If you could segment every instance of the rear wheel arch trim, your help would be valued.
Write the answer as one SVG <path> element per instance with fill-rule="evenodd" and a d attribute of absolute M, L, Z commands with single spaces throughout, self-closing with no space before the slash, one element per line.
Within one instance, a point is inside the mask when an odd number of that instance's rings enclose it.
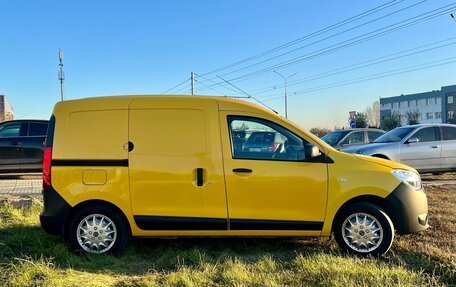
<path fill-rule="evenodd" d="M 84 201 L 72 207 L 70 212 L 67 217 L 65 221 L 64 230 L 64 235 L 65 239 L 68 239 L 68 234 L 71 222 L 74 217 L 77 213 L 85 208 L 92 207 L 106 207 L 120 214 L 121 217 L 126 225 L 130 238 L 132 235 L 132 231 L 129 220 L 123 211 L 119 207 L 112 203 L 104 200 L 94 199 L 92 200 Z"/>

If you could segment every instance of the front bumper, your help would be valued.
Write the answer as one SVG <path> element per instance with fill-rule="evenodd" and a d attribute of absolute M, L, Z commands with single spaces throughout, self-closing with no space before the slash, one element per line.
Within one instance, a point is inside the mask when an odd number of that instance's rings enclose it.
<path fill-rule="evenodd" d="M 417 191 L 402 182 L 391 194 L 386 197 L 386 210 L 392 219 L 398 234 L 406 234 L 419 232 L 428 228 L 428 210 L 427 197 L 423 190 Z"/>
<path fill-rule="evenodd" d="M 66 220 L 71 210 L 71 206 L 62 198 L 54 188 L 48 187 L 42 191 L 43 193 L 44 209 L 40 215 L 40 222 L 42 227 L 47 233 L 57 235 L 64 236 L 64 231 Z"/>

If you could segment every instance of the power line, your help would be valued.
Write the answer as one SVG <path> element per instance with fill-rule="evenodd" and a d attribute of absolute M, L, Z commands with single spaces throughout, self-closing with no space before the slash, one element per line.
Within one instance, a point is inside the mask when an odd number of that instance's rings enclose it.
<path fill-rule="evenodd" d="M 264 106 L 271 110 L 275 113 L 277 114 L 279 113 L 272 108 L 265 104 L 261 101 L 250 95 L 246 92 L 233 84 L 228 81 L 217 75 L 217 77 L 218 77 L 228 84 L 232 86 L 240 91 L 246 95 L 250 98 Z"/>
<path fill-rule="evenodd" d="M 413 4 L 401 9 L 397 10 L 385 15 L 381 16 L 377 18 L 350 28 L 329 36 L 310 43 L 296 48 L 275 56 L 253 64 L 223 74 L 223 76 L 229 75 L 238 72 L 270 61 L 284 56 L 297 51 L 305 48 L 322 42 L 328 40 L 332 38 L 346 33 L 353 30 L 364 26 L 372 23 L 395 14 L 414 7 L 427 1 L 428 0 L 423 0 Z"/>
<path fill-rule="evenodd" d="M 456 57 L 451 57 L 445 59 L 429 62 L 421 64 L 398 69 L 391 70 L 389 71 L 371 75 L 344 81 L 316 87 L 305 90 L 298 91 L 293 94 L 296 95 L 318 91 L 343 86 L 359 83 L 376 79 L 388 77 L 403 74 L 435 67 L 449 64 L 456 63 Z M 271 101 L 277 99 L 281 99 L 282 97 L 273 96 L 271 97 L 263 98 L 263 101 Z M 442 63 L 436 64 L 432 64 L 435 63 L 441 62 L 443 61 L 447 61 Z"/>
<path fill-rule="evenodd" d="M 174 89 L 179 87 L 180 86 L 184 84 L 188 81 L 190 81 L 190 78 L 187 78 L 186 80 L 171 88 L 161 93 L 162 94 L 168 93 L 169 92 Z"/>
<path fill-rule="evenodd" d="M 207 88 L 226 97 L 227 96 L 226 94 L 221 92 L 214 88 L 208 86 L 202 82 L 200 81 L 196 78 L 194 79 L 197 83 L 201 84 Z"/>
<path fill-rule="evenodd" d="M 191 85 L 189 82 L 187 85 L 180 89 L 172 93 L 173 94 L 177 94 L 181 92 L 181 91 L 188 90 L 190 95 L 191 91 Z M 190 80 L 189 78 L 188 82 Z"/>
<path fill-rule="evenodd" d="M 450 41 L 456 39 L 456 37 L 446 39 L 421 46 L 380 57 L 350 65 L 335 69 L 322 73 L 310 76 L 296 80 L 290 83 L 289 86 L 292 86 L 336 75 L 356 70 L 375 65 L 411 56 L 422 53 L 456 44 L 456 41 L 438 46 L 418 51 L 415 50 L 422 48 L 428 47 L 433 45 Z M 284 86 L 281 84 L 276 86 L 258 89 L 254 91 L 250 91 L 251 94 L 256 95 L 261 94 Z M 401 56 L 392 57 L 398 55 L 403 54 L 411 51 L 415 51 Z"/>
<path fill-rule="evenodd" d="M 219 84 L 212 80 L 207 78 L 204 76 L 197 74 L 197 76 L 202 78 L 213 83 L 217 84 Z M 237 93 L 238 92 L 237 88 L 236 90 L 230 87 L 228 87 L 224 85 L 222 87 L 226 88 L 227 89 Z M 210 88 L 210 86 L 206 85 L 204 85 L 208 88 Z M 204 81 L 200 81 L 201 84 Z"/>
<path fill-rule="evenodd" d="M 376 30 L 338 43 L 325 48 L 321 49 L 315 51 L 290 60 L 267 67 L 263 69 L 230 79 L 232 81 L 237 81 L 244 78 L 261 75 L 274 69 L 279 69 L 283 68 L 312 59 L 355 45 L 359 44 L 384 35 L 389 34 L 398 30 L 412 26 L 424 21 L 440 16 L 445 15 L 450 11 L 456 8 L 453 2 L 453 7 L 447 9 L 430 15 L 425 15 L 431 12 L 442 9 L 441 8 L 424 13 L 419 15 Z M 394 27 L 394 26 L 411 20 L 413 21 Z M 414 18 L 424 16 L 419 19 L 413 20 Z M 388 30 L 382 31 L 382 30 L 389 28 Z M 370 34 L 373 35 L 366 36 Z"/>
<path fill-rule="evenodd" d="M 242 64 L 265 56 L 298 43 L 335 29 L 355 21 L 370 15 L 388 8 L 391 6 L 398 4 L 405 0 L 394 0 L 391 1 L 361 13 L 344 20 L 331 25 L 319 30 L 306 35 L 294 40 L 273 48 L 261 53 L 244 59 L 236 62 L 232 64 L 210 71 L 201 75 L 204 76 Z"/>
<path fill-rule="evenodd" d="M 237 81 L 250 78 L 264 74 L 274 69 L 279 69 L 328 54 L 345 48 L 365 42 L 370 40 L 417 24 L 424 21 L 443 15 L 456 8 L 455 3 L 454 3 L 426 12 L 414 17 L 403 20 L 381 28 L 352 38 L 312 52 L 303 55 L 259 70 L 251 72 L 247 74 L 230 79 L 230 81 Z"/>

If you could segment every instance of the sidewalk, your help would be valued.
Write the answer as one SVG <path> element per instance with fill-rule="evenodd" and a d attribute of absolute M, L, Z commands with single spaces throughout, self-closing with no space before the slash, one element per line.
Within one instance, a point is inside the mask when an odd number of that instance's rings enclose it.
<path fill-rule="evenodd" d="M 10 196 L 37 195 L 41 195 L 42 184 L 42 180 L 41 175 L 36 175 L 14 176 L 10 176 L 0 175 L 0 196 Z"/>

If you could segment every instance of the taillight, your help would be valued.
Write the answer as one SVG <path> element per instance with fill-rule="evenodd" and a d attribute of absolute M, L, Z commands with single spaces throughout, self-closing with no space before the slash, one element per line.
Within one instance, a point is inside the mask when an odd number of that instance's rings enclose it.
<path fill-rule="evenodd" d="M 52 147 L 46 147 L 45 149 L 43 163 L 43 189 L 51 186 L 51 171 L 52 151 Z"/>

